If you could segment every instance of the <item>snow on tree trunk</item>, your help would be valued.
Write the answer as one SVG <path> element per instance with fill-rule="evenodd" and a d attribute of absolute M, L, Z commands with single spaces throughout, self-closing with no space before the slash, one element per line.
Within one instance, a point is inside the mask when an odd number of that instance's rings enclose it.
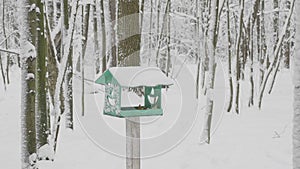
<path fill-rule="evenodd" d="M 6 11 L 5 0 L 1 1 L 3 2 L 2 5 L 2 22 L 3 32 L 3 36 L 5 40 L 5 48 L 7 51 L 8 47 L 8 42 L 6 30 L 6 25 L 7 25 L 9 24 L 5 23 L 6 20 L 5 19 Z M 6 66 L 6 72 L 7 84 L 11 83 L 10 82 L 9 74 L 10 60 L 10 53 L 7 53 Z"/>
<path fill-rule="evenodd" d="M 116 1 L 118 0 L 110 0 L 109 2 L 110 20 L 110 30 L 111 42 L 109 48 L 110 46 L 111 53 L 111 57 L 109 63 L 109 67 L 113 67 L 117 66 L 117 53 L 116 32 L 115 28 L 116 22 L 116 12 L 117 14 L 116 5 Z"/>
<path fill-rule="evenodd" d="M 75 30 L 75 23 L 78 10 L 79 6 L 79 0 L 77 0 L 74 4 L 71 11 L 71 18 L 72 24 L 68 32 L 68 36 L 64 38 L 66 39 L 66 40 L 64 48 L 65 53 L 68 53 L 62 59 L 60 64 L 58 76 L 56 85 L 55 100 L 54 108 L 55 114 L 53 120 L 53 129 L 52 134 L 53 132 L 52 138 L 54 141 L 54 152 L 56 149 L 58 136 L 59 132 L 61 117 L 63 113 L 63 111 L 59 112 L 59 107 L 61 106 L 59 101 L 60 99 L 61 94 L 60 90 L 63 88 L 63 84 L 66 73 L 68 69 L 68 61 L 70 53 L 72 53 L 73 45 L 73 38 Z"/>
<path fill-rule="evenodd" d="M 226 5 L 227 11 L 226 9 L 227 23 L 227 30 L 228 48 L 228 78 L 230 90 L 229 99 L 227 110 L 227 112 L 230 112 L 232 107 L 233 97 L 233 87 L 232 70 L 232 50 L 231 33 L 230 16 L 229 0 L 227 0 Z"/>
<path fill-rule="evenodd" d="M 105 71 L 107 67 L 107 63 L 106 48 L 106 29 L 105 18 L 104 9 L 103 2 L 104 4 L 103 0 L 100 0 L 100 5 L 101 11 L 100 16 L 101 28 L 102 42 L 101 46 L 102 44 L 102 72 L 104 72 Z"/>
<path fill-rule="evenodd" d="M 291 35 L 291 31 L 290 29 L 291 23 L 289 23 L 288 27 L 290 28 L 287 30 L 286 35 L 283 46 L 283 50 L 282 52 L 284 56 L 283 55 L 284 59 L 284 67 L 289 69 L 290 67 L 290 58 L 291 58 L 290 56 L 292 52 L 291 51 L 291 40 L 289 40 L 289 39 Z M 289 10 L 290 10 L 290 0 L 285 0 L 284 5 L 285 3 L 285 8 Z M 285 20 L 288 16 L 286 13 L 284 16 Z"/>
<path fill-rule="evenodd" d="M 209 36 L 208 44 L 209 56 L 208 74 L 207 95 L 207 104 L 205 116 L 204 120 L 205 120 L 204 124 L 204 128 L 202 138 L 204 138 L 207 143 L 210 143 L 210 136 L 212 117 L 214 102 L 214 85 L 216 66 L 215 57 L 216 53 L 217 37 L 218 35 L 217 30 L 218 14 L 219 4 L 219 0 L 212 0 L 211 3 L 211 12 L 209 30 L 208 34 Z"/>
<path fill-rule="evenodd" d="M 47 139 L 48 135 L 48 131 L 47 120 L 48 116 L 47 113 L 46 92 L 46 60 L 47 48 L 45 36 L 44 23 L 44 6 L 41 0 L 38 0 L 36 5 L 37 5 L 36 9 L 37 21 L 38 26 L 36 30 L 37 32 L 37 43 L 36 47 L 37 55 L 36 84 L 36 104 L 37 102 L 36 111 L 36 118 L 37 140 L 37 144 L 38 148 L 39 148 L 48 143 Z"/>
<path fill-rule="evenodd" d="M 293 130 L 293 169 L 300 169 L 300 35 L 299 37 L 300 29 L 300 19 L 296 17 L 296 54 L 294 58 L 294 111 Z M 300 1 L 298 0 L 296 2 L 296 12 L 297 14 L 300 10 Z"/>
<path fill-rule="evenodd" d="M 4 87 L 5 91 L 6 89 L 6 82 L 4 70 L 3 66 L 1 52 L 0 54 L 0 67 L 3 81 Z"/>
<path fill-rule="evenodd" d="M 21 139 L 22 165 L 22 169 L 30 169 L 35 167 L 36 157 L 36 140 L 35 117 L 35 73 L 36 53 L 35 46 L 32 44 L 35 44 L 36 30 L 37 26 L 36 21 L 36 11 L 34 10 L 36 6 L 33 0 L 24 0 L 22 6 L 22 11 L 20 16 L 22 16 L 22 26 L 20 43 L 21 49 L 21 58 L 22 63 L 21 68 L 21 83 L 22 88 L 21 99 Z"/>
<path fill-rule="evenodd" d="M 65 81 L 66 79 L 65 88 L 65 102 L 66 114 L 65 118 L 66 122 L 66 128 L 74 129 L 73 128 L 73 45 L 74 44 L 70 45 L 68 55 L 63 57 L 67 57 L 66 74 Z M 64 23 L 62 29 L 63 27 L 62 33 L 63 31 L 63 37 L 68 37 L 69 25 L 69 5 L 68 0 L 64 0 L 63 3 L 63 17 Z M 61 51 L 65 51 L 65 47 L 64 45 L 62 46 L 63 50 Z"/>
<path fill-rule="evenodd" d="M 243 26 L 244 18 L 243 20 L 244 14 L 244 0 L 240 0 L 239 2 L 240 10 L 239 16 L 239 20 L 238 24 L 239 24 L 238 28 L 239 28 L 237 37 L 236 48 L 236 87 L 235 104 L 235 113 L 239 114 L 239 105 L 240 93 L 240 89 L 241 71 L 241 59 L 240 55 L 242 51 L 242 40 Z"/>
<path fill-rule="evenodd" d="M 94 49 L 95 65 L 95 69 L 97 75 L 100 71 L 100 56 L 101 56 L 99 52 L 99 48 L 98 31 L 98 26 L 97 9 L 97 1 L 95 0 L 93 2 L 92 8 L 93 14 L 92 12 L 93 16 L 93 28 L 94 44 Z"/>

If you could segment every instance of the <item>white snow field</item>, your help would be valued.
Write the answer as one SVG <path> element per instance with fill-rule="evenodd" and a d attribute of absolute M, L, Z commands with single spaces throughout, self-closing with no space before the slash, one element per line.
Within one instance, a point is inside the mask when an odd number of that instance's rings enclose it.
<path fill-rule="evenodd" d="M 141 152 L 142 160 L 141 165 L 143 169 L 194 169 L 198 168 L 213 169 L 285 169 L 292 168 L 292 142 L 291 138 L 292 122 L 292 83 L 290 71 L 280 71 L 273 93 L 264 97 L 262 110 L 247 107 L 248 99 L 247 95 L 248 91 L 247 85 L 248 81 L 242 83 L 243 87 L 241 101 L 241 114 L 238 115 L 222 111 L 226 100 L 225 95 L 226 90 L 221 66 L 217 70 L 216 91 L 214 95 L 216 100 L 213 118 L 213 133 L 211 144 L 203 144 L 200 138 L 203 122 L 204 110 L 206 101 L 204 97 L 200 99 L 198 108 L 196 104 L 194 84 L 195 65 L 186 65 L 182 67 L 179 64 L 173 74 L 176 83 L 163 93 L 164 116 L 158 117 L 145 117 L 141 119 Z M 125 169 L 125 143 L 125 120 L 102 115 L 103 93 L 103 86 L 86 83 L 85 116 L 81 118 L 81 99 L 80 78 L 75 77 L 74 81 L 75 115 L 75 131 L 66 130 L 63 125 L 59 138 L 57 150 L 54 161 L 43 161 L 38 164 L 40 169 L 97 169 L 101 168 L 112 169 Z M 2 82 L 0 86 L 0 168 L 11 169 L 20 168 L 20 88 L 19 70 L 14 70 L 12 77 L 12 83 L 8 86 L 8 90 L 4 93 Z M 93 73 L 87 73 L 87 79 L 96 79 Z M 93 68 L 87 67 L 87 72 Z"/>

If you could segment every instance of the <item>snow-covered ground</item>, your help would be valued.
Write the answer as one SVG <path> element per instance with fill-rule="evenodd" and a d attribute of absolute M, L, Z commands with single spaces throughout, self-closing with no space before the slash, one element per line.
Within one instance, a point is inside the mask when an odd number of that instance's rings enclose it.
<path fill-rule="evenodd" d="M 194 169 L 198 168 L 213 169 L 275 169 L 292 168 L 292 142 L 291 138 L 292 122 L 292 82 L 290 72 L 286 71 L 280 71 L 272 96 L 266 94 L 261 112 L 256 108 L 247 108 L 248 97 L 241 97 L 241 114 L 223 113 L 225 90 L 223 72 L 219 66 L 217 73 L 216 90 L 216 103 L 213 118 L 213 125 L 214 133 L 210 145 L 200 143 L 200 136 L 202 128 L 205 99 L 201 98 L 197 108 L 195 98 L 193 80 L 194 66 L 184 66 L 178 75 L 174 71 L 175 84 L 164 93 L 164 103 L 165 107 L 164 116 L 156 118 L 157 117 L 142 118 L 143 124 L 141 128 L 142 138 L 141 150 L 142 157 L 149 157 L 142 159 L 142 169 Z M 96 169 L 100 168 L 119 169 L 125 168 L 125 158 L 121 157 L 125 154 L 125 120 L 103 116 L 101 106 L 103 101 L 102 88 L 89 83 L 86 86 L 86 116 L 81 118 L 80 95 L 80 78 L 74 78 L 75 113 L 75 131 L 62 129 L 60 135 L 54 162 L 39 162 L 40 169 Z M 12 83 L 8 88 L 7 92 L 3 92 L 3 88 L 0 84 L 0 168 L 12 169 L 20 168 L 20 82 L 18 70 L 14 70 L 12 77 Z M 94 79 L 92 72 L 87 78 Z M 95 95 L 93 91 L 98 91 Z"/>

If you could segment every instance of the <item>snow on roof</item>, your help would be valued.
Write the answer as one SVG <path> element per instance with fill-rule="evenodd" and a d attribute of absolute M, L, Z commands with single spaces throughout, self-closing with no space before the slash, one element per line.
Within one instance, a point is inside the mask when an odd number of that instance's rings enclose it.
<path fill-rule="evenodd" d="M 121 86 L 126 87 L 150 86 L 164 85 L 166 85 L 165 86 L 174 84 L 173 83 L 173 81 L 164 74 L 159 68 L 155 67 L 113 67 L 106 70 L 105 74 L 108 70 L 112 75 L 118 82 Z M 100 84 L 104 84 L 102 83 L 100 82 Z"/>

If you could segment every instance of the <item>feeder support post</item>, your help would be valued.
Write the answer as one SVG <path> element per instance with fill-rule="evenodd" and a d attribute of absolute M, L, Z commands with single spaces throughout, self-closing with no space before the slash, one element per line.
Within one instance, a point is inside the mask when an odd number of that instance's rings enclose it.
<path fill-rule="evenodd" d="M 140 117 L 127 117 L 126 120 L 126 169 L 140 169 L 140 126 Z"/>

